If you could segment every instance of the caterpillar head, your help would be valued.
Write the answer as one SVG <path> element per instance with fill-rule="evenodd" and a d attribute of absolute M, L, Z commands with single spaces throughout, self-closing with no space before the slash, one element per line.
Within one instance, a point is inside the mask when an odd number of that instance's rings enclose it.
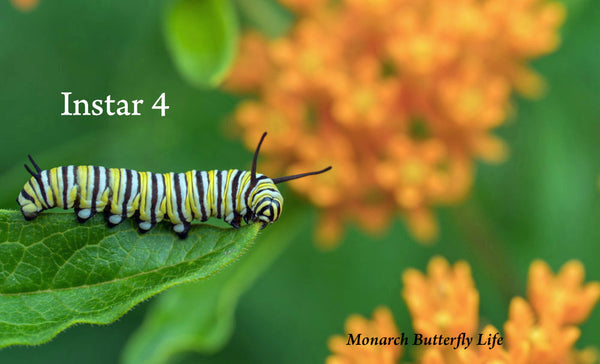
<path fill-rule="evenodd" d="M 259 174 L 257 177 L 258 182 L 251 194 L 249 204 L 253 217 L 254 221 L 262 223 L 262 228 L 266 227 L 269 223 L 273 223 L 280 217 L 283 204 L 283 197 L 271 179 Z"/>
<path fill-rule="evenodd" d="M 281 215 L 283 203 L 283 198 L 276 185 L 287 181 L 326 172 L 332 168 L 331 166 L 319 171 L 310 172 L 294 175 L 275 178 L 271 179 L 263 175 L 256 175 L 256 168 L 257 160 L 261 144 L 268 133 L 264 132 L 254 154 L 251 172 L 251 185 L 253 188 L 249 201 L 251 217 L 253 221 L 262 223 L 261 229 L 277 220 Z"/>

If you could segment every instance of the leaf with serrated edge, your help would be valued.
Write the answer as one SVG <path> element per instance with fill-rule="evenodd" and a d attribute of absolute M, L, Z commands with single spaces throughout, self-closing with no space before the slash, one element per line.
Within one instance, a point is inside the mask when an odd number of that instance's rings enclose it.
<path fill-rule="evenodd" d="M 114 321 L 138 303 L 172 286 L 209 277 L 237 259 L 250 247 L 258 232 L 257 223 L 237 229 L 224 229 L 204 224 L 192 225 L 188 238 L 182 241 L 172 232 L 170 223 L 162 223 L 144 235 L 138 233 L 131 218 L 114 228 L 107 228 L 102 216 L 98 215 L 82 225 L 78 223 L 73 214 L 43 213 L 31 222 L 26 222 L 18 211 L 0 210 L 0 347 L 12 345 L 33 345 L 46 342 L 66 328 L 76 323 L 106 324 Z"/>

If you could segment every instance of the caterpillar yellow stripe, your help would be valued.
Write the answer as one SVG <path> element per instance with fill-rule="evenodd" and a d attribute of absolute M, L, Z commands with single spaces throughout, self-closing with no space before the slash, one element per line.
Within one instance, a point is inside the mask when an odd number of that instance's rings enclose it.
<path fill-rule="evenodd" d="M 256 163 L 260 147 L 267 133 L 264 133 L 255 152 L 251 171 L 242 171 L 237 169 L 204 171 L 191 170 L 183 173 L 163 173 L 141 172 L 128 169 L 107 168 L 98 166 L 68 166 L 42 170 L 29 155 L 35 171 L 24 165 L 32 176 L 24 186 L 17 199 L 25 220 L 32 220 L 42 211 L 56 207 L 67 209 L 74 208 L 78 221 L 85 222 L 98 212 L 105 212 L 109 228 L 135 215 L 138 221 L 138 228 L 141 233 L 147 232 L 165 218 L 173 224 L 173 230 L 182 239 L 186 238 L 193 220 L 207 221 L 211 217 L 222 219 L 235 228 L 239 228 L 243 219 L 245 223 L 260 222 L 262 228 L 278 220 L 282 212 L 283 198 L 275 184 L 328 171 L 331 167 L 318 171 L 272 179 L 256 172 Z"/>

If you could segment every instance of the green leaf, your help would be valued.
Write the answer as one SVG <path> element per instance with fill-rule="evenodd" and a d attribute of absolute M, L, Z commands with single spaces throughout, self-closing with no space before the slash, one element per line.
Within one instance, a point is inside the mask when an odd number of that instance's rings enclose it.
<path fill-rule="evenodd" d="M 168 10 L 165 25 L 167 44 L 176 65 L 183 77 L 195 86 L 204 87 L 213 87 L 219 84 L 225 77 L 232 64 L 238 41 L 238 30 L 237 19 L 232 5 L 229 0 L 179 0 Z"/>
<path fill-rule="evenodd" d="M 297 211 L 293 214 L 286 214 L 284 218 L 266 229 L 261 235 L 261 242 L 248 253 L 241 262 L 223 272 L 213 279 L 184 285 L 175 288 L 157 298 L 147 313 L 146 319 L 128 343 L 124 351 L 123 360 L 124 364 L 144 363 L 151 364 L 166 363 L 176 354 L 192 351 L 204 353 L 213 353 L 219 350 L 226 344 L 233 332 L 235 308 L 240 297 L 271 264 L 297 235 L 306 228 L 309 221 L 305 213 Z"/>
<path fill-rule="evenodd" d="M 42 213 L 33 221 L 27 223 L 17 211 L 0 210 L 0 347 L 19 344 L 32 345 L 46 342 L 66 328 L 76 323 L 106 324 L 115 320 L 138 303 L 174 285 L 210 277 L 237 259 L 249 248 L 258 232 L 257 223 L 238 229 L 223 229 L 208 225 L 193 225 L 188 238 L 182 241 L 173 233 L 167 223 L 160 224 L 148 233 L 140 236 L 131 218 L 115 228 L 107 228 L 102 216 L 98 215 L 84 224 L 78 224 L 73 214 Z"/>

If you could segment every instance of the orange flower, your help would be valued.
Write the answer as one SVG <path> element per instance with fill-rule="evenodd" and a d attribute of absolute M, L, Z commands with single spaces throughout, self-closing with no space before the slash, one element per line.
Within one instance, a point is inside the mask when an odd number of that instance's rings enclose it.
<path fill-rule="evenodd" d="M 533 262 L 530 268 L 528 287 L 528 298 L 541 322 L 554 322 L 559 325 L 580 324 L 588 317 L 593 307 L 600 297 L 600 286 L 598 282 L 589 283 L 583 286 L 584 274 L 584 267 L 579 261 L 570 261 L 563 266 L 555 278 L 546 262 L 537 260 Z"/>
<path fill-rule="evenodd" d="M 404 288 L 403 295 L 413 319 L 413 325 L 416 332 L 428 336 L 439 334 L 455 336 L 463 332 L 468 333 L 473 333 L 477 326 L 478 318 L 479 296 L 472 279 L 469 265 L 465 262 L 460 262 L 451 268 L 446 260 L 440 257 L 433 257 L 427 266 L 428 277 L 414 269 L 409 269 L 404 272 L 403 277 Z"/>
<path fill-rule="evenodd" d="M 259 87 L 260 85 L 270 73 L 272 65 L 268 56 L 268 48 L 265 39 L 259 33 L 253 32 L 249 32 L 244 35 L 244 40 L 241 44 L 240 53 L 247 55 L 238 59 L 238 64 L 231 72 L 225 86 L 234 89 L 241 91 L 248 92 Z"/>
<path fill-rule="evenodd" d="M 333 354 L 327 358 L 326 364 L 390 364 L 398 362 L 402 352 L 402 346 L 392 345 L 347 345 L 349 339 L 348 334 L 352 334 L 356 336 L 360 334 L 360 339 L 353 337 L 354 339 L 361 340 L 367 338 L 398 337 L 399 334 L 392 315 L 389 309 L 385 307 L 380 307 L 375 310 L 372 320 L 368 320 L 359 315 L 353 315 L 348 318 L 346 322 L 346 332 L 347 336 L 334 336 L 329 339 L 328 346 Z"/>
<path fill-rule="evenodd" d="M 579 329 L 575 327 L 566 327 L 553 323 L 543 324 L 539 323 L 530 305 L 523 298 L 514 298 L 511 303 L 509 311 L 509 319 L 505 325 L 505 329 L 507 344 L 512 350 L 511 354 L 518 357 L 531 358 L 526 362 L 532 362 L 534 357 L 536 363 L 565 363 L 575 343 L 580 335 Z"/>
<path fill-rule="evenodd" d="M 39 0 L 11 0 L 12 3 L 14 7 L 24 12 L 31 11 L 36 8 L 39 2 Z"/>
<path fill-rule="evenodd" d="M 583 323 L 600 297 L 600 282 L 585 283 L 582 263 L 573 261 L 565 264 L 558 275 L 554 276 L 544 261 L 536 261 L 531 264 L 528 281 L 528 292 L 529 302 L 519 297 L 514 298 L 510 304 L 508 321 L 504 324 L 504 334 L 490 324 L 477 331 L 479 297 L 474 285 L 469 265 L 461 261 L 452 266 L 443 258 L 434 256 L 429 263 L 426 276 L 415 269 L 407 269 L 403 275 L 404 288 L 403 295 L 413 321 L 414 332 L 425 337 L 440 335 L 451 337 L 463 334 L 474 339 L 470 345 L 457 347 L 450 345 L 426 345 L 416 347 L 417 362 L 427 364 L 477 364 L 481 363 L 510 364 L 564 363 L 569 364 L 598 362 L 598 352 L 593 348 L 577 351 L 574 346 L 580 335 L 580 329 L 573 325 Z M 329 348 L 335 355 L 329 357 L 326 363 L 398 363 L 403 346 L 391 345 L 383 346 L 347 345 L 351 333 L 355 339 L 359 333 L 367 337 L 397 337 L 401 335 L 394 325 L 392 316 L 388 309 L 380 308 L 375 311 L 373 320 L 369 321 L 359 316 L 351 316 L 346 323 L 346 337 L 336 336 L 330 339 Z M 404 345 L 411 345 L 415 340 L 411 338 Z M 493 339 L 502 337 L 502 341 Z"/>
<path fill-rule="evenodd" d="M 432 241 L 437 235 L 437 225 L 432 208 L 443 203 L 456 203 L 466 196 L 472 185 L 474 159 L 501 162 L 507 155 L 507 147 L 492 134 L 493 129 L 502 124 L 511 110 L 509 103 L 511 93 L 516 90 L 527 96 L 534 96 L 543 91 L 543 80 L 527 66 L 527 61 L 553 51 L 558 45 L 557 29 L 564 19 L 564 7 L 559 3 L 542 0 L 490 1 L 460 0 L 450 2 L 439 0 L 410 1 L 406 0 L 279 0 L 299 16 L 289 35 L 270 41 L 253 32 L 243 37 L 238 61 L 225 86 L 231 91 L 256 94 L 256 99 L 241 103 L 233 117 L 248 147 L 252 149 L 259 134 L 266 130 L 274 137 L 265 146 L 267 172 L 276 175 L 333 166 L 333 170 L 315 178 L 291 182 L 290 186 L 323 210 L 316 236 L 323 246 L 332 247 L 341 239 L 345 224 L 355 222 L 372 233 L 382 232 L 396 212 L 404 216 L 411 232 L 420 241 Z"/>
<path fill-rule="evenodd" d="M 600 297 L 600 283 L 594 282 L 584 285 L 584 268 L 580 262 L 574 261 L 566 263 L 555 277 L 547 264 L 541 261 L 534 261 L 531 265 L 529 272 L 528 287 L 528 296 L 530 303 L 521 298 L 515 298 L 511 303 L 509 311 L 509 319 L 505 325 L 505 330 L 508 344 L 512 348 L 518 348 L 520 356 L 530 357 L 529 362 L 546 363 L 575 363 L 597 361 L 590 358 L 591 353 L 575 353 L 573 347 L 580 335 L 580 330 L 572 324 L 581 324 L 589 315 Z"/>

